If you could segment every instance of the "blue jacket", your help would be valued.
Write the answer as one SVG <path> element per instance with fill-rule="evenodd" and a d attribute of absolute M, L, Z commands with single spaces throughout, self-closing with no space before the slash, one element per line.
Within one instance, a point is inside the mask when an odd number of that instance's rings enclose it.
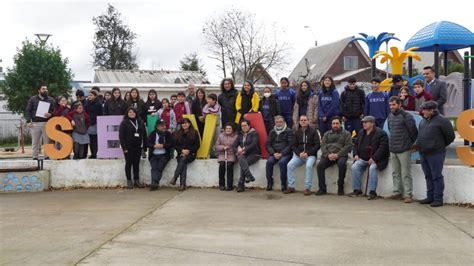
<path fill-rule="evenodd" d="M 319 116 L 320 118 L 327 117 L 328 119 L 339 114 L 339 94 L 336 89 L 329 89 L 329 90 L 322 88 L 324 89 L 321 89 L 318 95 L 319 100 L 318 103 L 318 108 Z"/>
<path fill-rule="evenodd" d="M 280 108 L 280 112 L 282 115 L 291 116 L 293 112 L 293 107 L 295 103 L 295 96 L 296 94 L 294 90 L 290 88 L 286 89 L 288 90 L 284 90 L 280 89 L 276 94 Z"/>
<path fill-rule="evenodd" d="M 389 100 L 387 93 L 383 92 L 376 92 L 372 91 L 367 95 L 366 100 L 364 115 L 366 116 L 370 115 L 375 117 L 375 119 L 385 119 L 388 117 L 389 111 L 388 98 Z"/>

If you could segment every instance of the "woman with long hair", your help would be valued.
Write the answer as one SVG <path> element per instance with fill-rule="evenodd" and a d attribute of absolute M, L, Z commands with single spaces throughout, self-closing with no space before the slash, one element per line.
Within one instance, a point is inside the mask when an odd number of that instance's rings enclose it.
<path fill-rule="evenodd" d="M 142 152 L 147 149 L 147 140 L 146 129 L 144 124 L 138 115 L 138 112 L 133 108 L 129 106 L 120 125 L 119 132 L 120 145 L 121 145 L 125 158 L 125 170 L 127 181 L 127 188 L 131 189 L 134 187 L 143 188 L 144 186 L 139 180 L 139 165 Z M 134 179 L 132 184 L 132 167 L 133 169 L 133 175 Z"/>
<path fill-rule="evenodd" d="M 221 124 L 224 125 L 228 124 L 230 122 L 235 124 L 236 108 L 235 104 L 238 91 L 235 88 L 234 83 L 232 79 L 227 78 L 222 80 L 220 85 L 221 91 L 218 97 L 218 102 L 221 107 Z"/>
<path fill-rule="evenodd" d="M 339 115 L 339 94 L 335 86 L 334 80 L 331 76 L 327 75 L 322 77 L 321 82 L 321 88 L 318 95 L 318 99 L 319 101 L 318 105 L 319 117 L 319 125 L 320 135 L 323 136 L 325 132 L 331 129 L 331 118 Z"/>
<path fill-rule="evenodd" d="M 157 92 L 153 89 L 151 89 L 148 93 L 147 100 L 145 104 L 144 121 L 146 121 L 147 115 L 154 115 L 158 110 L 162 108 L 162 104 L 160 100 L 157 97 Z"/>
<path fill-rule="evenodd" d="M 114 87 L 111 92 L 112 96 L 109 100 L 107 100 L 104 106 L 104 110 L 103 114 L 106 115 L 124 115 L 127 108 L 125 101 L 121 98 L 121 92 L 119 88 L 118 87 Z"/>
<path fill-rule="evenodd" d="M 175 185 L 178 177 L 180 177 L 180 186 L 179 191 L 182 191 L 186 189 L 187 167 L 189 163 L 193 162 L 196 158 L 196 154 L 200 146 L 200 141 L 198 136 L 198 132 L 192 127 L 191 122 L 188 118 L 183 118 L 181 125 L 178 131 L 176 131 L 175 136 L 176 143 L 175 148 L 178 154 L 177 159 L 178 163 L 172 179 L 170 182 L 173 185 Z"/>
<path fill-rule="evenodd" d="M 293 107 L 293 129 L 297 129 L 299 126 L 299 120 L 302 115 L 307 116 L 310 126 L 315 129 L 317 128 L 318 106 L 318 99 L 312 90 L 310 82 L 304 79 L 300 84 L 296 93 L 296 97 L 295 103 Z"/>
<path fill-rule="evenodd" d="M 141 99 L 140 94 L 137 88 L 132 88 L 130 92 L 130 97 L 126 102 L 128 107 L 132 107 L 133 108 L 137 111 L 139 116 L 146 125 L 146 117 L 145 102 Z"/>
<path fill-rule="evenodd" d="M 204 122 L 205 124 L 203 113 L 203 109 L 207 103 L 206 94 L 204 90 L 200 88 L 196 92 L 196 96 L 194 100 L 192 102 L 191 108 L 191 112 L 195 117 L 199 131 L 201 137 L 203 135 L 204 127 Z"/>
<path fill-rule="evenodd" d="M 235 106 L 237 113 L 235 119 L 235 123 L 239 124 L 244 117 L 244 115 L 250 112 L 258 112 L 259 108 L 259 99 L 258 95 L 255 91 L 254 85 L 249 81 L 245 81 L 242 90 L 237 95 L 236 99 Z"/>
<path fill-rule="evenodd" d="M 238 184 L 237 192 L 243 192 L 245 189 L 245 183 L 253 182 L 255 179 L 249 168 L 249 166 L 256 163 L 260 158 L 259 136 L 255 130 L 250 126 L 250 122 L 244 119 L 240 123 L 241 130 L 239 134 L 234 143 L 234 152 L 236 153 L 238 162 L 240 167 L 240 176 Z"/>

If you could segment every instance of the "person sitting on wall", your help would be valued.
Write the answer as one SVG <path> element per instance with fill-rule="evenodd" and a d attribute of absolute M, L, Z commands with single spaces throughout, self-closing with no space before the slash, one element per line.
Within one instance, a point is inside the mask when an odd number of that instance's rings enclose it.
<path fill-rule="evenodd" d="M 312 184 L 312 177 L 313 167 L 316 162 L 317 153 L 320 147 L 320 140 L 319 135 L 315 129 L 309 126 L 309 120 L 307 116 L 301 115 L 299 121 L 300 127 L 296 130 L 294 130 L 294 135 L 292 147 L 293 154 L 292 158 L 288 164 L 288 187 L 283 194 L 295 193 L 295 171 L 298 166 L 305 164 L 306 168 L 306 174 L 304 195 L 307 196 L 312 194 L 311 190 Z"/>
<path fill-rule="evenodd" d="M 377 198 L 376 190 L 378 181 L 377 170 L 383 170 L 387 167 L 390 155 L 389 150 L 388 137 L 384 130 L 375 126 L 376 120 L 374 116 L 367 116 L 362 119 L 363 125 L 363 129 L 358 132 L 356 141 L 353 148 L 354 163 L 352 166 L 352 184 L 353 192 L 348 196 L 358 196 L 362 194 L 361 183 L 362 175 L 366 168 L 369 167 L 368 188 L 369 192 L 368 196 L 368 200 L 373 200 Z"/>
<path fill-rule="evenodd" d="M 151 132 L 148 138 L 149 160 L 151 168 L 151 180 L 150 191 L 157 190 L 164 170 L 167 164 L 171 158 L 170 154 L 174 145 L 174 139 L 171 133 L 166 129 L 166 122 L 162 119 L 156 120 L 155 130 Z"/>
<path fill-rule="evenodd" d="M 240 167 L 240 176 L 238 184 L 237 192 L 244 192 L 245 188 L 245 183 L 253 182 L 255 179 L 249 168 L 249 166 L 256 163 L 260 158 L 259 137 L 256 131 L 250 126 L 250 122 L 244 119 L 240 123 L 241 130 L 236 140 L 233 145 L 234 151 L 237 155 L 237 159 Z"/>
<path fill-rule="evenodd" d="M 273 168 L 276 163 L 278 163 L 280 171 L 281 191 L 284 192 L 287 188 L 287 167 L 288 163 L 291 158 L 292 154 L 291 146 L 293 142 L 293 131 L 287 127 L 285 120 L 283 116 L 278 115 L 274 117 L 275 124 L 274 128 L 270 132 L 266 144 L 266 148 L 269 155 L 266 164 L 267 191 L 273 190 Z"/>
<path fill-rule="evenodd" d="M 331 130 L 326 132 L 323 137 L 321 143 L 321 149 L 322 153 L 320 161 L 317 166 L 318 179 L 319 183 L 319 189 L 316 193 L 316 196 L 325 195 L 327 192 L 325 177 L 325 170 L 335 164 L 337 164 L 339 173 L 337 182 L 338 188 L 338 195 L 344 195 L 344 182 L 346 174 L 348 154 L 351 150 L 352 146 L 352 140 L 351 133 L 342 129 L 342 119 L 336 116 L 331 118 Z"/>

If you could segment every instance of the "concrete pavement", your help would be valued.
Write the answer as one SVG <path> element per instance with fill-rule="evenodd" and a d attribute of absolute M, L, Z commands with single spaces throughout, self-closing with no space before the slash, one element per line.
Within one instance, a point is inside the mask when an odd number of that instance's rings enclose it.
<path fill-rule="evenodd" d="M 1 210 L 0 264 L 89 264 L 93 265 L 112 264 L 281 264 L 432 264 L 474 264 L 473 252 L 474 248 L 473 234 L 474 209 L 450 206 L 432 208 L 417 204 L 405 204 L 401 201 L 383 200 L 368 201 L 364 198 L 330 195 L 320 197 L 312 196 L 305 197 L 300 193 L 285 196 L 279 192 L 266 192 L 259 190 L 249 190 L 244 193 L 222 192 L 215 189 L 190 189 L 181 194 L 169 188 L 160 191 L 110 189 L 106 190 L 86 190 L 58 191 L 29 194 L 14 194 L 0 195 Z"/>

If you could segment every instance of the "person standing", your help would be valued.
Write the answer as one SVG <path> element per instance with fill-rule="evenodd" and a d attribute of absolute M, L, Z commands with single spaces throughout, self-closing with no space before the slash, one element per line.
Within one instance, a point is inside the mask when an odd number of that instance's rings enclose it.
<path fill-rule="evenodd" d="M 268 134 L 272 129 L 275 123 L 274 119 L 275 117 L 276 116 L 280 114 L 280 106 L 277 98 L 276 95 L 272 94 L 272 89 L 269 87 L 265 87 L 263 90 L 263 97 L 261 97 L 259 105 L 259 111 L 261 112 L 264 122 L 267 133 Z"/>
<path fill-rule="evenodd" d="M 97 133 L 97 117 L 102 115 L 102 106 L 98 97 L 96 90 L 91 90 L 88 95 L 88 100 L 87 98 L 86 104 L 84 108 L 86 112 L 90 118 L 90 125 L 87 130 L 89 137 L 89 145 L 91 154 L 89 159 L 96 159 L 98 150 Z M 87 143 L 85 149 L 85 153 L 83 157 L 85 158 L 87 154 Z"/>
<path fill-rule="evenodd" d="M 144 121 L 146 121 L 148 115 L 154 115 L 158 110 L 162 108 L 162 104 L 160 100 L 157 98 L 157 94 L 155 90 L 153 89 L 151 89 L 148 93 L 147 100 L 145 104 Z"/>
<path fill-rule="evenodd" d="M 73 128 L 72 136 L 73 140 L 73 148 L 74 154 L 73 159 L 83 159 L 87 157 L 87 145 L 89 144 L 90 140 L 88 133 L 88 129 L 90 125 L 90 118 L 88 114 L 84 109 L 84 107 L 80 101 L 77 101 L 73 107 L 73 111 L 69 112 L 65 117 L 70 121 Z"/>
<path fill-rule="evenodd" d="M 43 85 L 38 88 L 38 94 L 30 98 L 27 104 L 25 115 L 26 121 L 28 127 L 31 131 L 32 143 L 32 159 L 37 160 L 39 155 L 41 151 L 41 139 L 43 142 L 43 144 L 47 144 L 51 141 L 46 134 L 45 129 L 46 122 L 52 117 L 54 105 L 55 102 L 53 98 L 48 96 L 48 90 L 47 86 Z M 50 105 L 47 109 L 46 113 L 38 113 L 37 111 L 39 104 L 44 105 Z"/>
<path fill-rule="evenodd" d="M 203 109 L 206 104 L 207 104 L 207 100 L 205 91 L 202 89 L 198 89 L 195 93 L 195 97 L 193 97 L 194 99 L 191 103 L 191 112 L 195 117 L 195 118 L 199 131 L 201 137 L 203 136 L 204 128 L 205 120 L 204 122 Z"/>
<path fill-rule="evenodd" d="M 121 98 L 121 92 L 119 88 L 115 86 L 112 90 L 112 97 L 108 100 L 106 102 L 104 106 L 104 110 L 103 114 L 106 115 L 126 115 L 127 106 L 125 101 Z"/>
<path fill-rule="evenodd" d="M 282 77 L 280 80 L 280 88 L 279 90 L 276 94 L 280 108 L 280 113 L 285 119 L 288 128 L 293 128 L 293 107 L 295 104 L 296 98 L 296 94 L 294 90 L 290 88 L 289 87 L 289 79 L 286 77 Z"/>
<path fill-rule="evenodd" d="M 388 198 L 397 200 L 403 198 L 405 203 L 412 203 L 412 196 L 413 182 L 411 172 L 411 151 L 414 143 L 417 138 L 418 134 L 414 117 L 403 109 L 401 99 L 393 95 L 389 100 L 389 104 L 391 112 L 388 117 L 389 139 L 389 146 L 393 173 L 392 171 L 393 183 L 393 195 Z"/>
<path fill-rule="evenodd" d="M 431 94 L 424 89 L 424 82 L 421 80 L 416 80 L 415 82 L 414 80 L 413 86 L 416 94 L 415 95 L 415 110 L 416 112 L 420 112 L 422 104 L 427 101 L 433 100 Z"/>
<path fill-rule="evenodd" d="M 437 102 L 433 101 L 426 101 L 421 107 L 423 115 L 423 119 L 420 124 L 418 138 L 415 145 L 417 149 L 420 153 L 420 157 L 423 171 L 425 176 L 427 188 L 427 197 L 419 202 L 422 204 L 430 204 L 431 207 L 439 207 L 443 205 L 444 181 L 444 177 L 442 173 L 444 162 L 446 155 L 446 147 L 454 141 L 455 137 L 455 133 L 450 120 L 439 114 L 437 107 Z"/>
<path fill-rule="evenodd" d="M 320 134 L 323 136 L 327 131 L 331 129 L 331 117 L 338 115 L 339 111 L 339 94 L 335 86 L 334 81 L 332 77 L 326 74 L 321 80 L 321 88 L 318 95 L 319 128 Z"/>
<path fill-rule="evenodd" d="M 292 155 L 292 151 L 291 146 L 293 142 L 293 131 L 289 128 L 287 126 L 283 116 L 279 115 L 275 117 L 275 124 L 274 128 L 270 132 L 266 144 L 266 148 L 269 155 L 266 164 L 267 191 L 273 190 L 273 186 L 274 182 L 273 177 L 273 171 L 274 165 L 278 163 L 280 171 L 281 191 L 284 192 L 287 188 L 287 165 L 290 160 Z"/>
<path fill-rule="evenodd" d="M 241 130 L 236 140 L 233 145 L 234 151 L 236 153 L 238 162 L 240 167 L 240 175 L 238 185 L 237 192 L 244 192 L 245 188 L 245 183 L 253 182 L 255 179 L 249 168 L 249 166 L 256 163 L 260 158 L 259 137 L 256 131 L 250 126 L 250 122 L 244 119 L 241 120 L 240 125 Z"/>
<path fill-rule="evenodd" d="M 436 78 L 434 72 L 433 67 L 427 66 L 423 68 L 422 74 L 425 80 L 425 85 L 424 87 L 427 92 L 431 94 L 433 101 L 437 102 L 438 106 L 439 113 L 444 114 L 444 105 L 447 101 L 447 83 Z"/>
<path fill-rule="evenodd" d="M 242 89 L 237 95 L 235 103 L 235 108 L 237 112 L 235 119 L 235 123 L 240 124 L 241 119 L 244 119 L 245 114 L 252 112 L 258 112 L 259 108 L 259 98 L 252 83 L 249 81 L 245 81 Z"/>
<path fill-rule="evenodd" d="M 183 191 L 186 190 L 187 172 L 187 168 L 189 163 L 193 162 L 196 158 L 196 154 L 200 146 L 200 142 L 198 132 L 192 127 L 191 122 L 188 118 L 182 118 L 181 125 L 175 134 L 176 143 L 175 148 L 178 154 L 177 159 L 177 165 L 172 179 L 170 182 L 171 185 L 175 185 L 178 177 L 180 178 L 180 186 L 179 191 Z"/>
<path fill-rule="evenodd" d="M 371 79 L 371 86 L 373 91 L 369 93 L 366 98 L 365 110 L 364 112 L 365 116 L 373 116 L 375 119 L 375 125 L 379 128 L 383 129 L 383 126 L 388 115 L 389 110 L 388 103 L 388 95 L 384 92 L 380 91 L 380 83 L 381 83 L 380 79 L 375 77 Z"/>
<path fill-rule="evenodd" d="M 155 114 L 158 118 L 156 119 L 162 119 L 165 121 L 167 130 L 172 133 L 174 133 L 177 127 L 176 115 L 175 114 L 173 109 L 171 108 L 169 100 L 167 98 L 163 98 L 162 101 L 162 108 L 158 110 Z"/>
<path fill-rule="evenodd" d="M 400 91 L 399 98 L 401 102 L 401 106 L 403 110 L 408 111 L 415 111 L 415 96 L 412 96 L 409 91 L 409 88 L 405 86 L 400 89 Z"/>
<path fill-rule="evenodd" d="M 184 93 L 183 92 L 179 92 L 177 95 L 178 100 L 174 105 L 173 109 L 175 114 L 177 123 L 179 124 L 181 123 L 183 119 L 183 115 L 187 114 L 191 114 L 191 107 L 189 103 L 189 102 L 186 101 L 186 97 Z"/>
<path fill-rule="evenodd" d="M 233 191 L 234 177 L 233 169 L 236 161 L 236 155 L 234 151 L 233 146 L 237 138 L 237 134 L 235 132 L 235 128 L 234 123 L 228 123 L 225 127 L 223 132 L 219 135 L 215 144 L 215 151 L 217 155 L 218 159 L 219 167 L 219 189 L 222 191 Z M 226 175 L 227 177 L 227 186 L 226 183 Z"/>
<path fill-rule="evenodd" d="M 300 127 L 295 130 L 292 147 L 293 155 L 292 153 L 292 158 L 288 164 L 288 187 L 284 194 L 288 194 L 295 193 L 295 171 L 298 166 L 305 164 L 306 168 L 305 188 L 304 193 L 305 196 L 311 195 L 313 166 L 315 165 L 317 153 L 320 147 L 320 139 L 316 130 L 309 126 L 309 121 L 308 116 L 302 115 L 299 120 Z"/>
<path fill-rule="evenodd" d="M 145 108 L 145 103 L 141 98 L 139 92 L 137 88 L 132 88 L 130 92 L 130 98 L 126 101 L 127 107 L 131 107 L 135 109 L 137 111 L 140 118 L 145 124 L 146 122 L 146 117 L 147 111 Z"/>
<path fill-rule="evenodd" d="M 149 151 L 149 160 L 151 168 L 151 180 L 150 191 L 154 191 L 158 189 L 161 178 L 164 170 L 171 157 L 170 153 L 174 144 L 174 140 L 172 135 L 166 128 L 166 122 L 160 118 L 156 123 L 155 130 L 150 133 L 147 144 Z"/>
<path fill-rule="evenodd" d="M 322 153 L 320 161 L 317 166 L 319 189 L 316 193 L 317 196 L 324 195 L 327 193 L 325 173 L 325 170 L 335 164 L 338 166 L 338 179 L 337 183 L 338 187 L 338 195 L 344 195 L 344 182 L 346 174 L 348 155 L 352 147 L 352 140 L 351 133 L 342 129 L 342 119 L 338 116 L 331 118 L 331 130 L 326 132 L 323 137 L 321 143 L 321 149 Z"/>
<path fill-rule="evenodd" d="M 236 103 L 237 91 L 235 88 L 233 80 L 228 78 L 222 80 L 220 85 L 221 91 L 218 97 L 218 102 L 221 107 L 221 125 L 225 125 L 229 123 L 235 123 L 236 112 Z"/>
<path fill-rule="evenodd" d="M 348 78 L 348 82 L 340 96 L 340 109 L 342 116 L 342 120 L 344 121 L 345 129 L 351 133 L 351 135 L 354 130 L 357 134 L 362 128 L 362 124 L 361 120 L 363 116 L 364 112 L 365 104 L 365 92 L 356 85 L 357 80 L 353 76 Z"/>
<path fill-rule="evenodd" d="M 296 96 L 296 101 L 293 107 L 293 128 L 294 130 L 298 129 L 299 124 L 299 120 L 302 115 L 306 116 L 308 120 L 309 126 L 315 129 L 319 128 L 318 127 L 318 96 L 314 94 L 309 81 L 305 80 L 301 82 L 301 83 L 297 91 Z"/>
<path fill-rule="evenodd" d="M 352 166 L 352 184 L 353 192 L 348 196 L 358 196 L 362 194 L 361 183 L 362 175 L 366 168 L 369 167 L 368 186 L 368 200 L 373 200 L 377 198 L 377 194 L 376 191 L 378 179 L 377 170 L 383 170 L 387 167 L 389 159 L 389 150 L 388 137 L 384 130 L 375 126 L 376 120 L 374 116 L 365 116 L 362 120 L 363 124 L 363 128 L 357 135 L 357 139 L 354 145 L 353 153 L 354 159 L 354 163 Z"/>
<path fill-rule="evenodd" d="M 119 139 L 125 158 L 125 170 L 127 181 L 127 189 L 133 189 L 133 187 L 143 188 L 144 186 L 139 180 L 139 167 L 142 151 L 146 149 L 147 145 L 147 140 L 146 129 L 137 112 L 133 107 L 128 107 L 119 128 Z M 133 183 L 132 180 L 132 167 L 133 169 Z"/>
<path fill-rule="evenodd" d="M 187 100 L 189 104 L 192 105 L 195 100 L 197 96 L 196 86 L 194 84 L 190 83 L 187 87 L 187 91 L 186 102 Z"/>

